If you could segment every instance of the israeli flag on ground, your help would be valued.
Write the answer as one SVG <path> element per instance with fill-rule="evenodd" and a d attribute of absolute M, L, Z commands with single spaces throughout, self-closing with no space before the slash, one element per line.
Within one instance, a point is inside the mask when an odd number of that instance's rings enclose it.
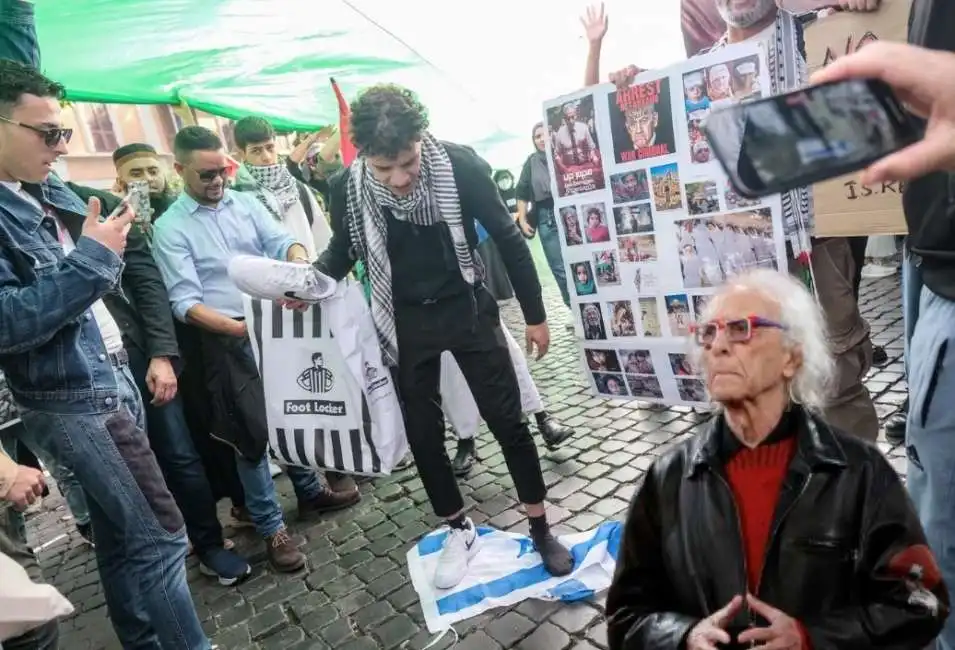
<path fill-rule="evenodd" d="M 607 522 L 592 531 L 558 537 L 559 541 L 571 551 L 574 561 L 574 570 L 569 576 L 555 577 L 548 574 L 529 537 L 481 526 L 476 528 L 480 539 L 480 548 L 470 563 L 466 577 L 457 587 L 447 590 L 437 590 L 432 583 L 436 566 L 448 530 L 443 528 L 426 536 L 407 553 L 410 577 L 419 596 L 428 630 L 433 633 L 445 631 L 455 623 L 471 618 L 496 607 L 510 606 L 530 598 L 546 600 L 574 601 L 590 598 L 610 585 L 615 568 L 622 530 L 621 522 Z"/>

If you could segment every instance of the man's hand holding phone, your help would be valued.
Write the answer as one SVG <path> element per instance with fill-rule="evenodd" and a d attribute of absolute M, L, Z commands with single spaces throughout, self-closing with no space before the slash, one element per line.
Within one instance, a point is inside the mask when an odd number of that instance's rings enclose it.
<path fill-rule="evenodd" d="M 135 217 L 135 213 L 129 203 L 128 199 L 123 199 L 118 208 L 105 219 L 101 219 L 101 204 L 99 198 L 93 197 L 88 202 L 86 219 L 82 229 L 82 235 L 91 238 L 112 251 L 119 256 L 123 255 L 126 245 L 127 235 Z"/>

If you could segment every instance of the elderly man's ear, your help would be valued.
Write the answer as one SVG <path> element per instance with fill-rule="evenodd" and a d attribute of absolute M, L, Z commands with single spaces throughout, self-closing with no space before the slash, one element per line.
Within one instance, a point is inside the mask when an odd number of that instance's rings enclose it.
<path fill-rule="evenodd" d="M 787 351 L 782 370 L 783 377 L 789 380 L 793 379 L 803 365 L 803 353 L 799 348 Z"/>

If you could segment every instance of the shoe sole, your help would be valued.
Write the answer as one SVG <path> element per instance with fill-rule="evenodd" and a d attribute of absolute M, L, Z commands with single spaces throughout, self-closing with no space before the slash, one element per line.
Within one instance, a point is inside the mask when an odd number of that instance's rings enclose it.
<path fill-rule="evenodd" d="M 294 565 L 284 566 L 277 565 L 271 560 L 269 560 L 269 565 L 275 572 L 282 573 L 295 573 L 303 569 L 306 564 L 306 558 L 303 556 L 300 562 Z"/>
<path fill-rule="evenodd" d="M 200 562 L 199 567 L 200 574 L 207 577 L 216 578 L 221 586 L 228 587 L 237 585 L 250 577 L 252 573 L 252 568 L 249 566 L 246 573 L 240 577 L 230 578 L 224 577 Z"/>

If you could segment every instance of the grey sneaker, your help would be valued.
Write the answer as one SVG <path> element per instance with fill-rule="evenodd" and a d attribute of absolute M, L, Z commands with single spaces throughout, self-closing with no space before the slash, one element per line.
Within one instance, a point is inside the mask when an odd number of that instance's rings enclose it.
<path fill-rule="evenodd" d="M 337 288 L 337 281 L 319 272 L 313 265 L 279 261 L 257 256 L 240 255 L 233 258 L 229 263 L 228 270 L 229 277 L 241 291 L 255 298 L 272 301 L 289 299 L 307 302 L 316 302 L 333 296 Z"/>

